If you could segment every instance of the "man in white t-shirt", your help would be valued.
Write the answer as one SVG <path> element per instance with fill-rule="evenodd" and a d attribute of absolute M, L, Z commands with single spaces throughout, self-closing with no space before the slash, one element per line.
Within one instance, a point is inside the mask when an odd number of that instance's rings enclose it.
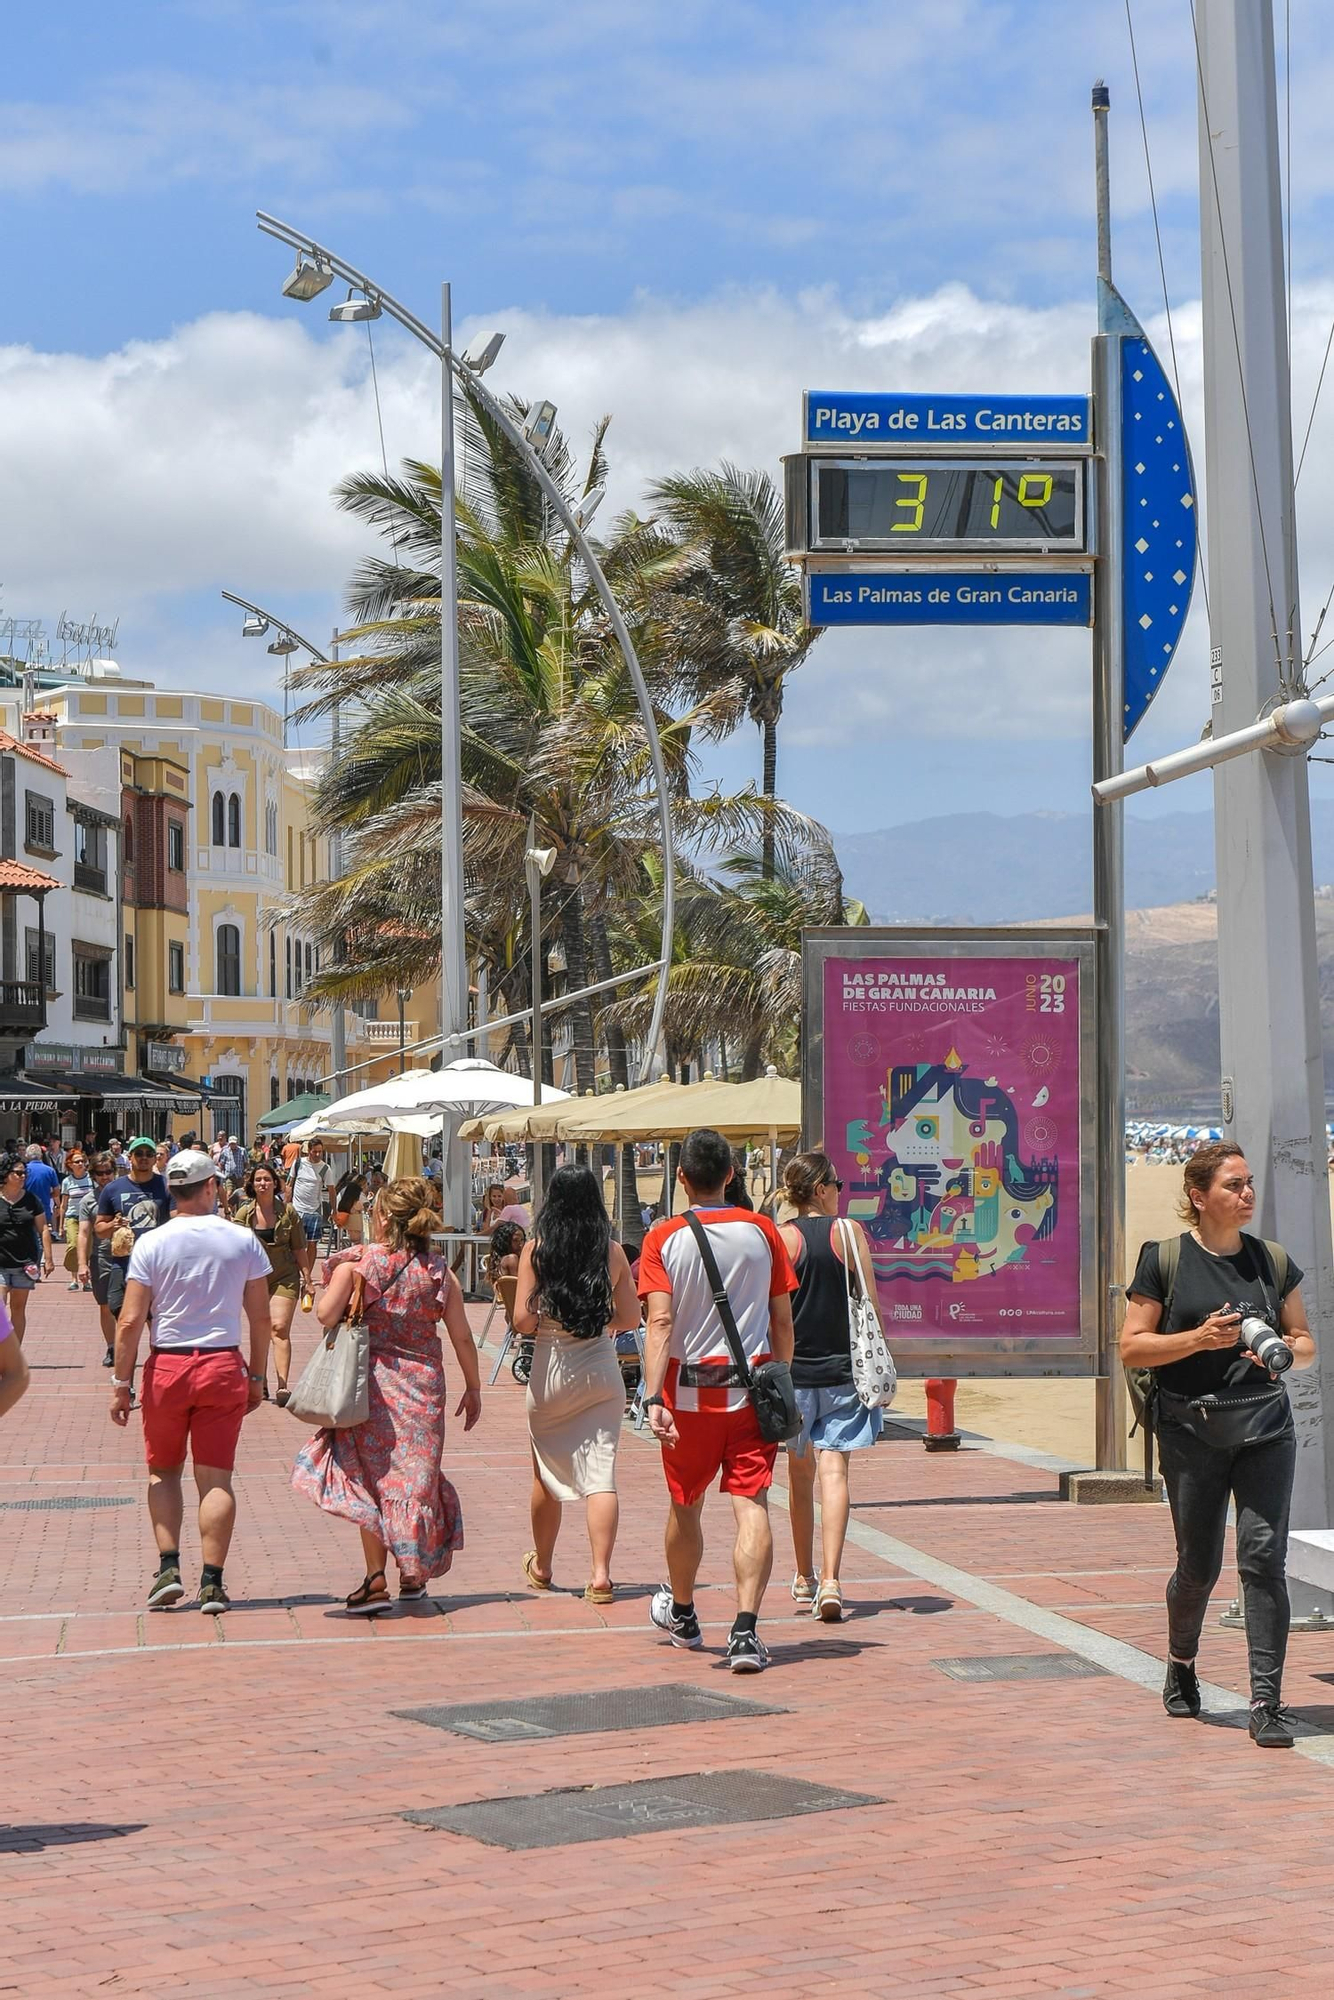
<path fill-rule="evenodd" d="M 199 1607 L 209 1614 L 230 1609 L 222 1576 L 235 1521 L 232 1475 L 242 1421 L 260 1403 L 270 1328 L 267 1253 L 251 1230 L 241 1230 L 215 1212 L 219 1169 L 206 1152 L 180 1151 L 168 1162 L 166 1180 L 177 1210 L 171 1219 L 138 1239 L 130 1256 L 124 1303 L 117 1326 L 110 1418 L 124 1428 L 130 1409 L 133 1371 L 144 1326 L 152 1313 L 151 1351 L 142 1375 L 142 1411 L 149 1478 L 148 1507 L 159 1555 L 159 1569 L 147 1598 L 149 1610 L 168 1609 L 185 1595 L 180 1566 L 184 1462 L 189 1449 L 198 1493 L 202 1566 Z M 241 1318 L 249 1328 L 249 1365 L 241 1354 Z"/>

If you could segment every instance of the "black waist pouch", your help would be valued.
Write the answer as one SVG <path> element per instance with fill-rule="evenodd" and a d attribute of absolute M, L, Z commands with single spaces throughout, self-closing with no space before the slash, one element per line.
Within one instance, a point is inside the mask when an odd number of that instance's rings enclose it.
<path fill-rule="evenodd" d="M 1157 1421 L 1160 1431 L 1163 1423 L 1174 1424 L 1202 1443 L 1227 1452 L 1275 1441 L 1292 1426 L 1292 1413 L 1286 1389 L 1281 1385 L 1254 1395 L 1224 1398 L 1213 1395 L 1191 1398 L 1157 1387 Z"/>

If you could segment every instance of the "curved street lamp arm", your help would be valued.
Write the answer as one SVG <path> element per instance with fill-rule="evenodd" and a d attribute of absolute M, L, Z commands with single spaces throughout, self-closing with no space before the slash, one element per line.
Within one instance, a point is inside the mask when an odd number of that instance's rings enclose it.
<path fill-rule="evenodd" d="M 285 633 L 309 654 L 318 664 L 330 664 L 328 656 L 299 633 L 286 619 L 229 591 L 223 590 L 219 593 L 224 599 L 253 614 L 267 620 L 270 625 Z"/>
<path fill-rule="evenodd" d="M 656 791 L 663 860 L 661 968 L 640 1080 L 650 1082 L 665 1012 L 675 919 L 675 862 L 665 762 L 650 695 L 624 618 L 587 538 L 541 458 L 515 422 L 461 359 L 428 327 L 368 277 L 319 242 L 260 210 L 257 215 L 259 229 L 323 264 L 336 275 L 371 298 L 443 362 L 480 403 L 524 460 L 568 533 L 594 585 L 619 646 L 635 692 L 647 738 Z"/>
<path fill-rule="evenodd" d="M 445 349 L 438 335 L 365 274 L 348 264 L 329 249 L 286 223 L 261 211 L 256 211 L 259 229 L 298 251 L 304 252 L 345 282 L 375 301 L 401 325 L 443 360 L 447 358 Z"/>

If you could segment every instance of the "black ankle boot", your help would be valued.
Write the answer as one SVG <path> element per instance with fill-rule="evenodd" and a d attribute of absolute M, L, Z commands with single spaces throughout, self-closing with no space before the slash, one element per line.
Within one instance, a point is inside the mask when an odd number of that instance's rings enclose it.
<path fill-rule="evenodd" d="M 1252 1703 L 1249 1715 L 1249 1732 L 1256 1745 L 1263 1748 L 1290 1748 L 1294 1746 L 1295 1737 L 1289 1721 L 1278 1703 Z"/>
<path fill-rule="evenodd" d="M 1163 1704 L 1168 1715 L 1180 1719 L 1197 1719 L 1201 1712 L 1201 1700 L 1197 1675 L 1193 1665 L 1169 1660 L 1163 1690 Z"/>

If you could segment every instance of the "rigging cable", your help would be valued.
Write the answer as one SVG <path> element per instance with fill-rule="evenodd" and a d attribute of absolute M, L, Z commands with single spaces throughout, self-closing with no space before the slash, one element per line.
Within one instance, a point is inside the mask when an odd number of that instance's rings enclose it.
<path fill-rule="evenodd" d="M 1197 72 L 1208 152 L 1220 251 L 1223 266 L 1238 373 L 1240 395 L 1268 601 L 1280 693 L 1296 694 L 1298 685 L 1286 671 L 1278 628 L 1270 563 L 1257 470 L 1226 237 L 1223 221 L 1211 122 L 1204 77 L 1195 0 L 1190 5 Z M 1289 628 L 1288 639 L 1289 655 L 1292 649 L 1292 634 Z"/>
<path fill-rule="evenodd" d="M 1182 395 L 1170 300 L 1151 159 L 1149 139 L 1138 62 L 1130 0 L 1124 0 L 1142 140 L 1165 312 L 1175 391 L 1179 410 L 1183 409 Z M 1204 551 L 1202 538 L 1197 535 L 1197 556 L 1207 619 L 1209 615 L 1209 595 Z"/>

